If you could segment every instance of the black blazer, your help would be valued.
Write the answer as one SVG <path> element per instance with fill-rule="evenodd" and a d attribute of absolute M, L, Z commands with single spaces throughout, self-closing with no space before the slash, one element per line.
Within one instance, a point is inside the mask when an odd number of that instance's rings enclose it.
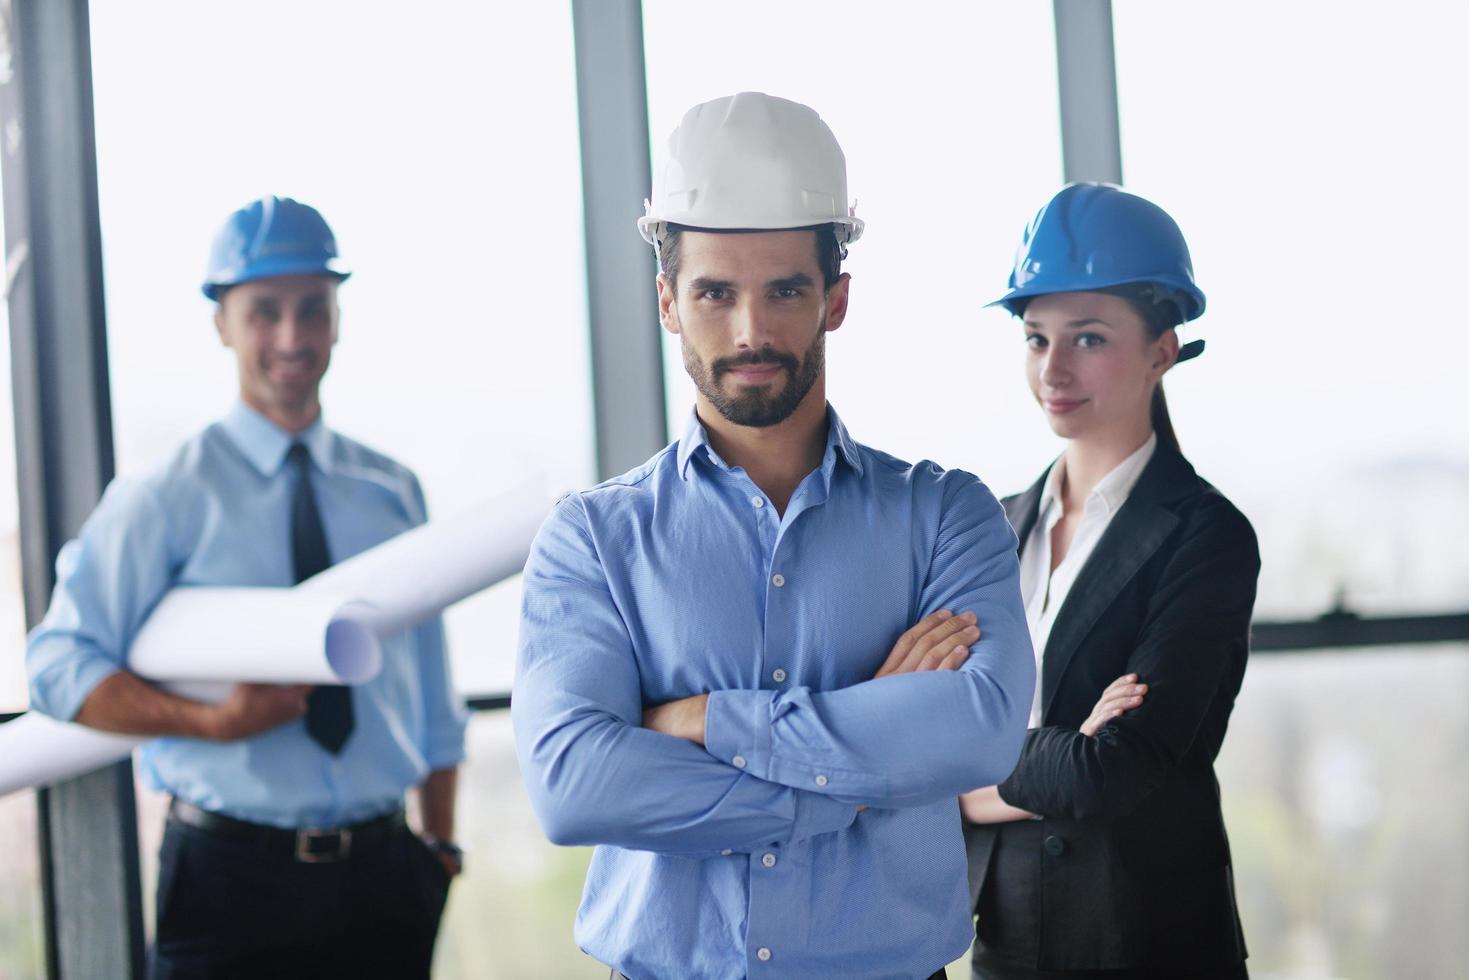
<path fill-rule="evenodd" d="M 1047 970 L 1225 966 L 1243 961 L 1246 950 L 1234 900 L 1231 862 L 1213 767 L 1245 669 L 1260 557 L 1250 522 L 1222 495 L 1202 479 L 1176 450 L 1160 445 L 1071 588 L 1049 636 L 1041 673 L 1042 727 L 1028 733 L 1017 768 L 998 788 L 1003 800 L 1045 818 L 1000 825 L 966 825 L 972 907 L 979 911 L 978 946 L 987 955 Z M 1077 731 L 1109 682 L 1130 671 L 1150 686 L 1143 704 L 1088 738 Z M 1002 502 L 1023 548 L 1037 516 L 1045 475 L 1031 488 Z"/>

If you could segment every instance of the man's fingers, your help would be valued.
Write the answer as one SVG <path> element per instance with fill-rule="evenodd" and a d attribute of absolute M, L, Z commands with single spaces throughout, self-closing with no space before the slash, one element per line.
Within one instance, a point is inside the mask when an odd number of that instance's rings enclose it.
<path fill-rule="evenodd" d="M 942 660 L 937 669 L 941 671 L 946 670 L 957 670 L 968 658 L 971 652 L 968 646 L 959 645 L 955 647 L 953 651 Z"/>
<path fill-rule="evenodd" d="M 967 645 L 978 640 L 979 630 L 975 624 L 972 612 L 955 617 L 933 630 L 916 644 L 903 663 L 898 666 L 895 672 L 909 672 L 926 669 L 933 669 L 957 642 Z"/>
<path fill-rule="evenodd" d="M 875 675 L 880 677 L 892 672 L 904 661 L 919 639 L 952 617 L 952 611 L 945 609 L 940 609 L 921 620 L 901 635 L 889 656 Z"/>
<path fill-rule="evenodd" d="M 969 643 L 973 642 L 971 635 L 977 640 L 978 629 L 973 626 L 958 633 L 955 638 L 960 642 L 935 647 L 927 652 L 914 667 L 912 672 L 919 672 L 957 669 L 970 655 Z"/>
<path fill-rule="evenodd" d="M 902 636 L 887 660 L 875 676 L 879 676 L 911 670 L 927 649 L 940 638 L 962 628 L 964 624 L 961 617 L 956 617 L 947 609 L 928 615 Z"/>

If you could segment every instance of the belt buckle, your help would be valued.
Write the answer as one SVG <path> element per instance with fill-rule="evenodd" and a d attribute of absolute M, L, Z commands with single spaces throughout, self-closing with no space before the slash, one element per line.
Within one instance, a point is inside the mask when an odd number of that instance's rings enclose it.
<path fill-rule="evenodd" d="M 296 831 L 295 860 L 305 863 L 329 863 L 346 859 L 350 853 L 352 834 L 349 829 L 335 829 L 303 828 Z M 316 850 L 312 848 L 315 843 L 334 838 L 337 846 L 329 850 Z"/>

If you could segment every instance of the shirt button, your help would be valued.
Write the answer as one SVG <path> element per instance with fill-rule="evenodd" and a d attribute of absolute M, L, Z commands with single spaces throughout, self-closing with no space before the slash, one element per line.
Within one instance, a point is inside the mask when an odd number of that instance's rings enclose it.
<path fill-rule="evenodd" d="M 758 509 L 763 507 L 765 503 L 764 498 L 758 495 L 755 495 L 750 498 L 752 506 Z"/>
<path fill-rule="evenodd" d="M 740 755 L 735 755 L 731 761 L 734 766 L 741 769 L 745 768 L 747 764 L 746 759 Z"/>
<path fill-rule="evenodd" d="M 729 856 L 733 853 L 731 849 L 727 848 L 721 850 L 721 856 Z"/>
<path fill-rule="evenodd" d="M 761 859 L 761 863 L 767 868 L 771 868 L 775 866 L 777 862 L 777 857 L 772 853 L 765 853 Z"/>
<path fill-rule="evenodd" d="M 774 586 L 778 588 L 782 587 L 785 583 L 785 577 L 781 574 L 778 573 L 772 576 L 771 581 Z"/>
<path fill-rule="evenodd" d="M 825 774 L 820 774 L 815 777 L 815 783 L 819 786 L 826 786 L 828 783 L 828 778 Z"/>
<path fill-rule="evenodd" d="M 777 668 L 772 672 L 772 679 L 777 683 L 785 682 L 787 675 L 783 669 Z"/>
<path fill-rule="evenodd" d="M 770 949 L 766 947 L 762 947 L 758 949 L 756 954 L 758 959 L 762 961 L 770 961 L 772 954 Z"/>

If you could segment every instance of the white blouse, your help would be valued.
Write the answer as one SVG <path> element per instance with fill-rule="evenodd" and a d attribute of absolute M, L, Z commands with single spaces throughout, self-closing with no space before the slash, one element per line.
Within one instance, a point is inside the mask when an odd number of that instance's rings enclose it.
<path fill-rule="evenodd" d="M 1046 644 L 1057 617 L 1074 582 L 1116 513 L 1123 505 L 1156 450 L 1157 434 L 1151 434 L 1145 443 L 1105 476 L 1087 497 L 1083 513 L 1065 557 L 1055 569 L 1051 570 L 1051 549 L 1052 531 L 1063 515 L 1060 491 L 1064 475 L 1065 459 L 1063 455 L 1052 467 L 1042 491 L 1037 517 L 1022 554 L 1020 574 L 1021 589 L 1036 659 L 1036 682 L 1029 727 L 1040 727 L 1042 707 L 1040 678 Z"/>

